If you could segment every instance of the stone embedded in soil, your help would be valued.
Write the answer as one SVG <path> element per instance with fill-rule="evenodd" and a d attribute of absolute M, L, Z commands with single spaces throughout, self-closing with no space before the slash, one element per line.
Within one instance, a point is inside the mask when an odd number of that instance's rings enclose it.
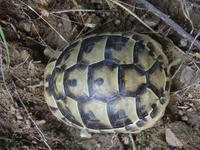
<path fill-rule="evenodd" d="M 189 118 L 185 115 L 180 118 L 184 121 L 187 121 L 188 119 Z"/>
<path fill-rule="evenodd" d="M 166 128 L 165 130 L 166 140 L 169 145 L 175 147 L 182 148 L 183 146 L 183 144 L 181 142 L 171 130 L 170 128 Z"/>
<path fill-rule="evenodd" d="M 180 80 L 183 84 L 184 83 L 185 86 L 187 86 L 191 84 L 193 79 L 194 79 L 195 73 L 195 72 L 191 67 L 187 66 L 182 70 Z"/>
<path fill-rule="evenodd" d="M 115 19 L 114 23 L 115 25 L 119 25 L 121 22 L 121 20 L 117 19 Z"/>
<path fill-rule="evenodd" d="M 184 115 L 184 112 L 182 110 L 178 110 L 178 114 L 182 116 Z"/>
<path fill-rule="evenodd" d="M 169 146 L 180 148 L 187 149 L 199 149 L 200 145 L 200 131 L 195 129 L 191 126 L 190 126 L 185 123 L 181 121 L 176 121 L 167 125 L 167 127 L 165 131 L 166 140 Z"/>

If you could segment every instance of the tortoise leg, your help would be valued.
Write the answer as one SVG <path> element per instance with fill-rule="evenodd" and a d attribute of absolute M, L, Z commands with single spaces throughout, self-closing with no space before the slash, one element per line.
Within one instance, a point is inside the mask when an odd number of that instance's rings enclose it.
<path fill-rule="evenodd" d="M 46 56 L 50 58 L 52 58 L 55 54 L 56 51 L 53 50 L 48 48 L 45 48 L 43 52 L 45 56 Z"/>
<path fill-rule="evenodd" d="M 172 80 L 175 76 L 177 72 L 181 66 L 183 59 L 181 58 L 177 58 L 174 60 L 168 65 L 167 70 L 167 74 L 170 75 L 170 69 L 171 71 L 172 67 L 179 66 L 177 70 L 171 75 L 172 77 L 171 78 Z"/>
<path fill-rule="evenodd" d="M 49 48 L 45 48 L 44 51 L 44 55 L 51 59 L 57 59 L 58 57 L 62 52 L 62 51 L 50 49 Z"/>
<path fill-rule="evenodd" d="M 88 139 L 92 137 L 90 133 L 88 133 L 88 131 L 84 129 L 82 129 L 80 133 L 80 136 L 83 138 L 88 138 Z"/>

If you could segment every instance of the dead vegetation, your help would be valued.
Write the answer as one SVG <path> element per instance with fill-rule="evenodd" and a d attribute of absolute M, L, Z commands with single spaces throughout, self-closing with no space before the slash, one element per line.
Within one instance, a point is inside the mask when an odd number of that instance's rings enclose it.
<path fill-rule="evenodd" d="M 200 48 L 199 43 L 200 27 L 199 23 L 200 19 L 200 5 L 198 0 L 148 0 L 128 0 L 124 1 L 108 0 L 68 0 L 64 1 L 60 0 L 40 0 L 36 1 L 14 0 L 0 0 L 0 25 L 2 28 L 0 47 L 0 123 L 0 149 L 86 149 L 90 150 L 97 149 L 101 150 L 106 149 L 112 150 L 119 149 L 134 149 L 133 142 L 133 138 L 137 149 L 199 149 L 200 145 L 200 69 Z M 79 130 L 68 127 L 60 122 L 50 113 L 43 96 L 43 74 L 48 58 L 44 56 L 43 52 L 46 48 L 54 50 L 58 49 L 78 38 L 86 35 L 107 32 L 120 32 L 140 32 L 158 36 L 163 36 L 172 40 L 182 51 L 185 57 L 181 66 L 176 70 L 176 74 L 173 80 L 172 98 L 164 117 L 155 127 L 132 136 L 124 135 L 100 135 L 94 134 L 91 139 L 81 139 L 79 136 Z"/>

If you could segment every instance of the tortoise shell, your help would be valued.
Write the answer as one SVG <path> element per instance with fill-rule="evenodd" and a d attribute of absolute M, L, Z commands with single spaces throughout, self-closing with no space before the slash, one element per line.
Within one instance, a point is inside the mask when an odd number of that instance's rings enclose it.
<path fill-rule="evenodd" d="M 106 132 L 111 133 L 115 132 L 122 133 L 136 133 L 153 126 L 163 115 L 169 100 L 169 96 L 170 84 L 166 69 L 168 65 L 168 60 L 162 49 L 160 44 L 148 36 L 136 33 L 131 35 L 121 34 L 102 34 L 89 36 L 75 41 L 58 52 L 50 60 L 46 68 L 45 75 L 45 99 L 53 114 L 60 120 L 70 126 L 83 129 L 89 132 L 102 133 Z"/>

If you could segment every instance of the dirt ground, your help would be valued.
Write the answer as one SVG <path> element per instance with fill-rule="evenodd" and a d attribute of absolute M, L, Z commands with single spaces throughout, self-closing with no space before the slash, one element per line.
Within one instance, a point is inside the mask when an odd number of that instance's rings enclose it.
<path fill-rule="evenodd" d="M 108 32 L 131 32 L 150 33 L 150 31 L 133 16 L 121 7 L 117 6 L 110 0 L 14 0 L 0 0 L 0 25 L 3 29 L 7 41 L 10 54 L 8 57 L 4 42 L 0 42 L 0 71 L 0 149 L 15 150 L 34 150 L 39 149 L 44 150 L 48 149 L 59 150 L 102 150 L 133 149 L 131 139 L 129 135 L 97 134 L 93 134 L 91 139 L 87 139 L 81 138 L 79 130 L 67 126 L 55 118 L 49 110 L 43 96 L 43 78 L 44 70 L 49 58 L 43 54 L 46 48 L 56 50 L 76 39 L 87 35 Z M 134 13 L 156 32 L 172 40 L 177 47 L 185 54 L 184 62 L 176 71 L 174 78 L 172 82 L 171 99 L 164 116 L 154 127 L 132 136 L 138 150 L 142 150 L 161 149 L 166 150 L 171 149 L 200 150 L 200 48 L 193 46 L 163 21 L 154 15 L 135 0 L 126 0 L 120 3 Z M 200 39 L 197 35 L 200 33 L 200 4 L 199 0 L 149 0 L 153 5 L 172 19 L 186 31 L 194 37 L 196 36 L 196 40 Z"/>

